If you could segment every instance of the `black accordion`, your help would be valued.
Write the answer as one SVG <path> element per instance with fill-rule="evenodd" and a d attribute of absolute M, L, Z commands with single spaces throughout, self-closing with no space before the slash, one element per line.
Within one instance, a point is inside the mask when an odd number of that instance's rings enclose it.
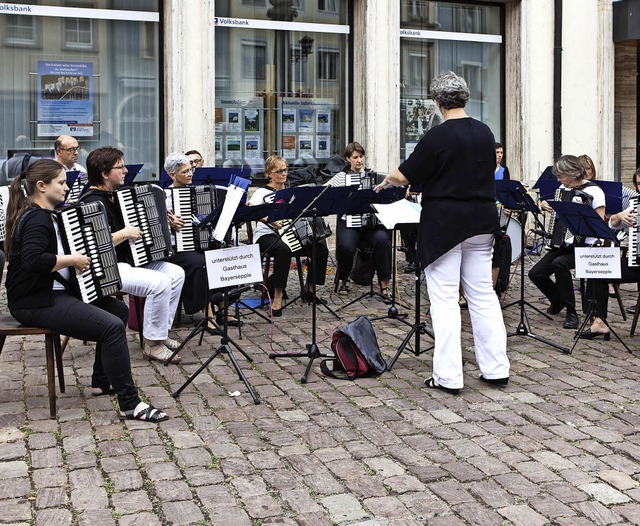
<path fill-rule="evenodd" d="M 292 220 L 288 219 L 281 221 L 282 225 L 277 231 L 286 245 L 295 253 L 309 246 L 313 243 L 313 237 L 315 232 L 316 241 L 320 241 L 332 235 L 331 228 L 324 218 L 320 217 L 311 218 L 303 217 L 294 222 L 291 228 Z"/>
<path fill-rule="evenodd" d="M 630 199 L 630 205 L 631 203 L 633 213 L 636 219 L 636 224 L 628 228 L 628 245 L 627 258 L 629 267 L 635 267 L 640 266 L 640 221 L 638 215 L 640 212 L 640 197 L 637 196 Z"/>
<path fill-rule="evenodd" d="M 143 234 L 140 240 L 128 240 L 130 252 L 129 262 L 134 266 L 141 266 L 154 261 L 167 259 L 173 255 L 170 232 L 166 207 L 166 196 L 164 190 L 156 185 L 146 184 L 138 186 L 120 188 L 116 192 L 116 200 L 125 225 L 139 228 Z"/>
<path fill-rule="evenodd" d="M 341 172 L 335 175 L 327 184 L 334 187 L 340 187 L 358 185 L 358 190 L 365 190 L 374 188 L 377 184 L 381 183 L 384 177 L 376 172 L 371 171 L 367 172 L 357 172 L 349 173 Z M 359 228 L 377 225 L 379 222 L 374 213 L 365 213 L 363 214 L 348 214 L 343 216 L 346 222 L 347 228 Z"/>
<path fill-rule="evenodd" d="M 184 226 L 175 234 L 176 246 L 176 252 L 193 251 L 202 251 L 219 248 L 220 244 L 212 236 L 212 230 L 208 228 L 198 228 L 199 223 L 210 214 L 219 203 L 217 195 L 219 191 L 214 185 L 193 185 L 195 186 L 176 187 L 168 189 L 172 204 L 173 212 L 184 220 Z"/>
<path fill-rule="evenodd" d="M 117 258 L 103 204 L 99 202 L 91 202 L 70 206 L 56 213 L 58 226 L 65 253 L 70 254 L 78 252 L 90 258 L 91 262 L 89 269 L 80 274 L 70 268 L 71 284 L 71 292 L 85 303 L 90 303 L 100 298 L 114 294 L 121 289 L 121 282 L 117 262 Z"/>
<path fill-rule="evenodd" d="M 547 248 L 554 249 L 565 248 L 572 245 L 577 245 L 581 243 L 582 238 L 577 236 L 574 239 L 573 236 L 568 230 L 566 224 L 559 219 L 555 211 L 551 215 L 549 226 L 549 231 L 551 236 L 546 245 Z M 577 188 L 569 188 L 565 189 L 559 188 L 555 191 L 554 201 L 573 202 L 585 204 L 591 206 L 593 200 L 593 196 Z M 573 239 L 572 243 L 567 241 Z"/>

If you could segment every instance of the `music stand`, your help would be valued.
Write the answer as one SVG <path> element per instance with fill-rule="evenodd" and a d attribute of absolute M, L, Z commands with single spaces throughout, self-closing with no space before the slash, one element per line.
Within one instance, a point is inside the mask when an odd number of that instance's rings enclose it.
<path fill-rule="evenodd" d="M 533 309 L 551 321 L 552 318 L 532 304 L 525 300 L 525 256 L 525 242 L 524 225 L 526 218 L 526 212 L 531 212 L 534 216 L 535 222 L 540 223 L 537 217 L 541 212 L 525 189 L 519 181 L 511 180 L 499 180 L 495 182 L 496 184 L 496 195 L 498 200 L 502 203 L 505 208 L 522 212 L 523 224 L 521 231 L 521 245 L 523 248 L 520 258 L 520 298 L 504 307 L 506 309 L 514 305 L 518 305 L 520 312 L 520 320 L 515 332 L 508 333 L 506 337 L 519 336 L 524 336 L 532 338 L 540 342 L 555 348 L 565 353 L 569 352 L 569 349 L 532 333 L 525 307 L 527 306 Z"/>
<path fill-rule="evenodd" d="M 286 219 L 305 217 L 318 217 L 336 214 L 345 214 L 355 187 L 342 187 L 334 188 L 326 185 L 325 187 L 300 187 L 285 189 L 277 192 L 273 201 L 287 203 L 282 205 L 268 217 L 268 222 Z M 304 373 L 301 379 L 301 383 L 306 383 L 313 363 L 316 358 L 336 358 L 332 355 L 321 353 L 316 340 L 317 325 L 316 298 L 314 293 L 312 300 L 312 310 L 311 343 L 305 345 L 306 351 L 290 353 L 270 353 L 269 357 L 273 359 L 283 358 L 304 357 L 309 359 Z M 315 230 L 312 230 L 312 265 L 315 265 L 316 257 L 316 247 Z M 318 275 L 314 267 L 314 276 Z"/>
<path fill-rule="evenodd" d="M 593 208 L 584 205 L 579 203 L 567 202 L 549 202 L 549 204 L 574 236 L 592 237 L 599 239 L 607 239 L 614 242 L 617 241 L 615 234 Z M 597 313 L 597 300 L 592 297 L 588 299 L 588 305 L 583 322 L 574 336 L 574 342 L 571 348 L 566 352 L 571 355 L 578 342 L 579 338 L 591 316 Z M 629 353 L 633 352 L 629 348 L 607 321 L 603 317 L 602 320 L 609 329 L 612 334 L 618 339 Z M 587 278 L 590 279 L 600 279 L 598 278 Z"/>

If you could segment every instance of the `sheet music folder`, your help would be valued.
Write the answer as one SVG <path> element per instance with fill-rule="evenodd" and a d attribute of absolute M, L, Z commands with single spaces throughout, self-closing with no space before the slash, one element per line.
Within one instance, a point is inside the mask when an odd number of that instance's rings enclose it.
<path fill-rule="evenodd" d="M 532 198 L 527 192 L 523 185 L 519 181 L 511 180 L 498 180 L 495 182 L 496 192 L 496 196 L 498 200 L 506 209 L 521 211 L 530 211 L 536 214 L 540 213 L 540 210 Z"/>
<path fill-rule="evenodd" d="M 579 203 L 555 201 L 547 202 L 556 212 L 560 218 L 566 225 L 570 232 L 575 236 L 591 237 L 615 241 L 617 240 L 615 232 L 611 230 L 605 222 L 594 209 L 589 206 Z"/>

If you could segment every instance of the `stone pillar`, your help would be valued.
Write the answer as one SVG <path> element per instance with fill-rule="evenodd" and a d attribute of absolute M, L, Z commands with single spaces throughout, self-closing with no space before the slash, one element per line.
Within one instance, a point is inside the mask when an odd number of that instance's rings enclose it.
<path fill-rule="evenodd" d="M 214 138 L 215 72 L 214 0 L 165 0 L 164 29 L 165 62 L 164 67 L 165 102 L 164 107 L 164 144 L 166 153 L 177 151 L 183 152 L 189 149 L 196 149 L 200 151 L 208 165 L 213 165 L 215 156 Z"/>
<path fill-rule="evenodd" d="M 362 143 L 367 153 L 367 166 L 378 171 L 388 171 L 398 165 L 400 150 L 399 126 L 400 112 L 399 105 L 400 95 L 399 84 L 400 72 L 399 51 L 400 47 L 399 30 L 400 7 L 398 2 L 385 2 L 378 0 L 356 0 L 354 4 L 353 39 L 354 52 L 353 77 L 353 131 L 348 141 L 354 140 Z"/>

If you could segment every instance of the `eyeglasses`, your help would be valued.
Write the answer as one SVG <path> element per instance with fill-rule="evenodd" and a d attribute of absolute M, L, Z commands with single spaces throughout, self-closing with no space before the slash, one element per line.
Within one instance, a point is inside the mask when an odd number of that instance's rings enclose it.
<path fill-rule="evenodd" d="M 281 169 L 277 170 L 275 170 L 271 173 L 282 174 L 287 173 L 289 171 L 288 167 L 286 168 Z"/>
<path fill-rule="evenodd" d="M 60 149 L 60 150 L 65 151 L 72 153 L 77 153 L 80 149 L 79 145 L 75 147 L 61 148 Z"/>
<path fill-rule="evenodd" d="M 190 160 L 190 164 L 193 166 L 197 164 L 202 163 L 204 162 L 202 158 L 198 159 L 194 159 Z"/>
<path fill-rule="evenodd" d="M 124 164 L 120 164 L 122 165 L 113 166 L 112 169 L 113 170 L 122 170 L 126 168 L 126 165 Z"/>

